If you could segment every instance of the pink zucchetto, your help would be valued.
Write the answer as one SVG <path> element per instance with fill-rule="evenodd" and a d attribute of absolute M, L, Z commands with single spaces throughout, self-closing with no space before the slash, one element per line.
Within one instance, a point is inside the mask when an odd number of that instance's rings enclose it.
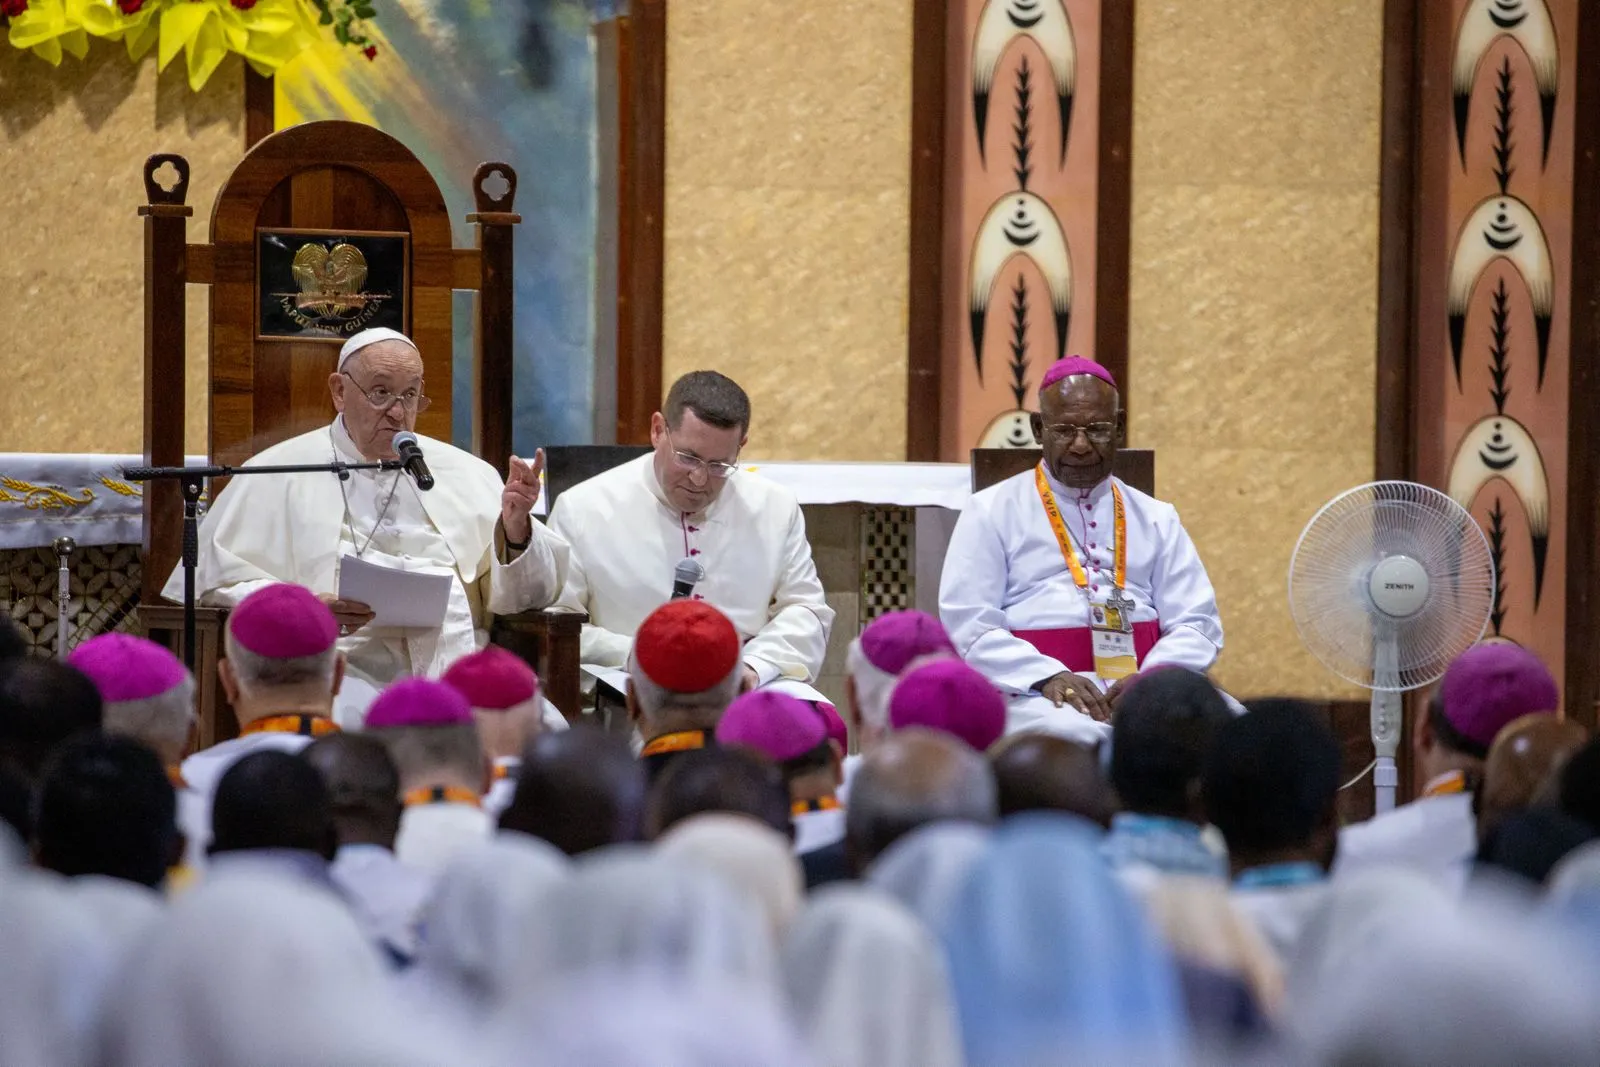
<path fill-rule="evenodd" d="M 812 751 L 829 738 L 825 722 L 815 707 L 793 696 L 769 690 L 756 690 L 738 697 L 728 707 L 716 727 L 716 739 L 719 745 L 752 748 L 780 764 Z"/>
<path fill-rule="evenodd" d="M 534 699 L 539 690 L 538 679 L 532 667 L 520 657 L 502 647 L 491 645 L 458 660 L 442 675 L 441 680 L 462 694 L 474 709 L 493 711 L 505 711 Z"/>
<path fill-rule="evenodd" d="M 150 699 L 175 689 L 187 680 L 188 673 L 182 662 L 165 647 L 147 639 L 124 633 L 110 633 L 91 638 L 78 645 L 67 657 L 66 664 L 89 677 L 107 704 Z"/>
<path fill-rule="evenodd" d="M 849 746 L 849 736 L 848 727 L 833 704 L 823 701 L 819 701 L 814 704 L 817 711 L 823 719 L 826 734 L 828 738 L 837 742 L 843 750 L 847 751 Z"/>
<path fill-rule="evenodd" d="M 913 660 L 922 656 L 940 653 L 956 654 L 955 648 L 942 624 L 930 615 L 913 609 L 886 613 L 864 628 L 859 638 L 861 652 L 868 663 L 887 674 L 898 675 Z"/>
<path fill-rule="evenodd" d="M 330 608 L 303 586 L 285 583 L 268 586 L 246 596 L 228 616 L 228 630 L 232 639 L 241 649 L 268 659 L 294 659 L 319 655 L 335 645 L 339 635 L 339 626 Z"/>
<path fill-rule="evenodd" d="M 954 736 L 978 752 L 983 753 L 1003 735 L 1006 721 L 1005 699 L 986 677 L 962 661 L 955 659 L 942 659 L 914 668 L 899 680 L 890 699 L 890 722 L 896 731 L 916 726 L 931 729 Z"/>
<path fill-rule="evenodd" d="M 1095 361 L 1074 355 L 1057 360 L 1046 372 L 1040 384 L 1040 391 L 1047 389 L 1066 378 L 1081 375 L 1096 377 L 1117 388 L 1117 383 L 1109 370 Z"/>
<path fill-rule="evenodd" d="M 1559 689 L 1551 673 L 1534 653 L 1516 644 L 1478 644 L 1459 655 L 1446 669 L 1435 697 L 1445 718 L 1462 738 L 1486 752 L 1502 728 L 1526 714 L 1555 713 L 1560 707 Z"/>
<path fill-rule="evenodd" d="M 464 696 L 454 688 L 442 682 L 419 679 L 405 679 L 392 684 L 377 697 L 366 714 L 365 727 L 369 729 L 412 727 L 443 727 L 475 724 L 471 707 Z"/>

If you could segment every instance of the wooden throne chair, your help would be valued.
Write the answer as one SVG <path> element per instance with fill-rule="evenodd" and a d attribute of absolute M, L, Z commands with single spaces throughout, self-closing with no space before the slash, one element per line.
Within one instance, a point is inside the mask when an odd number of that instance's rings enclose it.
<path fill-rule="evenodd" d="M 368 325 L 390 325 L 414 337 L 423 356 L 431 406 L 417 418 L 419 433 L 450 441 L 454 289 L 477 292 L 473 378 L 473 451 L 505 474 L 512 449 L 513 282 L 514 170 L 505 163 L 483 163 L 474 175 L 476 247 L 455 248 L 443 194 L 425 166 L 400 142 L 372 126 L 325 120 L 281 130 L 252 147 L 224 183 L 213 206 L 209 242 L 187 242 L 189 163 L 178 155 L 152 155 L 144 166 L 145 321 L 144 364 L 144 461 L 151 466 L 181 466 L 184 462 L 186 286 L 210 285 L 209 455 L 216 464 L 239 465 L 263 448 L 332 421 L 334 413 L 326 383 L 344 336 Z M 152 482 L 145 485 L 141 620 L 148 634 L 183 652 L 182 607 L 161 599 L 161 588 L 180 559 L 183 509 L 177 482 Z M 495 619 L 490 633 L 534 664 L 548 696 L 570 719 L 578 709 L 578 638 L 584 615 L 544 610 Z M 238 731 L 215 674 L 226 611 L 200 607 L 194 661 L 200 697 L 199 748 L 225 739 Z M 340 248 L 356 249 L 362 270 L 344 269 L 356 255 Z"/>

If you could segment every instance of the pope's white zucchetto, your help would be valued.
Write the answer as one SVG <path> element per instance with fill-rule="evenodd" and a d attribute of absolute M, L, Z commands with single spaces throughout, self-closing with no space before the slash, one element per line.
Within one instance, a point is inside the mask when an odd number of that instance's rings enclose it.
<path fill-rule="evenodd" d="M 373 327 L 358 332 L 345 341 L 340 351 L 337 370 L 342 370 L 353 356 L 365 348 L 384 341 L 398 341 L 421 353 L 414 341 L 399 331 L 385 327 Z"/>

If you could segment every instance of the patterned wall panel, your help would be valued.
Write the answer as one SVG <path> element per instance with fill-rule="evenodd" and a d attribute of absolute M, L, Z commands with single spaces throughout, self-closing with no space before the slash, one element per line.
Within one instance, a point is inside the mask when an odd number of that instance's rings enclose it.
<path fill-rule="evenodd" d="M 139 598 L 141 577 L 139 545 L 126 544 L 79 548 L 73 555 L 70 562 L 69 605 L 71 625 L 68 648 L 95 634 L 117 631 L 138 631 L 135 609 Z M 56 552 L 47 547 L 0 550 L 0 604 L 4 604 L 11 620 L 28 636 L 36 653 L 54 656 L 57 648 L 59 567 Z"/>
<path fill-rule="evenodd" d="M 913 509 L 863 507 L 860 516 L 860 555 L 861 577 L 860 622 L 863 627 L 885 613 L 911 609 L 915 604 L 916 513 Z"/>
<path fill-rule="evenodd" d="M 1578 0 L 1441 0 L 1422 22 L 1422 97 L 1418 178 L 1416 442 L 1418 475 L 1469 508 L 1489 536 L 1498 572 L 1490 631 L 1533 648 L 1560 677 L 1565 659 L 1569 395 L 1573 214 L 1575 73 L 1580 59 L 1577 46 Z"/>
<path fill-rule="evenodd" d="M 1099 0 L 950 0 L 947 92 L 945 222 L 946 240 L 942 452 L 945 459 L 963 459 L 970 447 L 1032 447 L 1027 410 L 1037 407 L 1033 394 L 1046 366 L 1066 353 L 1094 356 L 1099 153 L 1101 12 Z"/>

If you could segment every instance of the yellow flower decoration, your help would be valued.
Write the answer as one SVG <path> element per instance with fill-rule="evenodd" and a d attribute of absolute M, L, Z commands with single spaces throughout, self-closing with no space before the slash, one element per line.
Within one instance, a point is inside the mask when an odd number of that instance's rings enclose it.
<path fill-rule="evenodd" d="M 116 0 L 26 0 L 27 8 L 10 19 L 9 40 L 14 47 L 30 49 L 56 66 L 65 52 L 81 58 L 86 54 L 88 36 L 123 41 L 130 57 L 136 60 L 156 46 L 159 66 L 163 70 L 182 52 L 189 84 L 192 90 L 200 91 L 229 52 L 240 54 L 258 73 L 270 76 L 317 40 L 319 12 L 313 0 L 197 0 L 147 0 L 131 14 Z"/>
<path fill-rule="evenodd" d="M 159 34 L 159 21 L 155 18 L 160 5 L 158 0 L 149 0 L 134 14 L 125 14 L 115 0 L 74 0 L 82 8 L 81 21 L 84 29 L 91 35 L 110 40 L 123 40 L 130 59 L 137 61 L 156 44 Z"/>
<path fill-rule="evenodd" d="M 8 39 L 14 47 L 30 50 L 53 65 L 59 66 L 64 51 L 81 60 L 87 53 L 87 37 L 74 9 L 82 5 L 71 0 L 29 0 L 28 9 L 10 19 Z"/>

